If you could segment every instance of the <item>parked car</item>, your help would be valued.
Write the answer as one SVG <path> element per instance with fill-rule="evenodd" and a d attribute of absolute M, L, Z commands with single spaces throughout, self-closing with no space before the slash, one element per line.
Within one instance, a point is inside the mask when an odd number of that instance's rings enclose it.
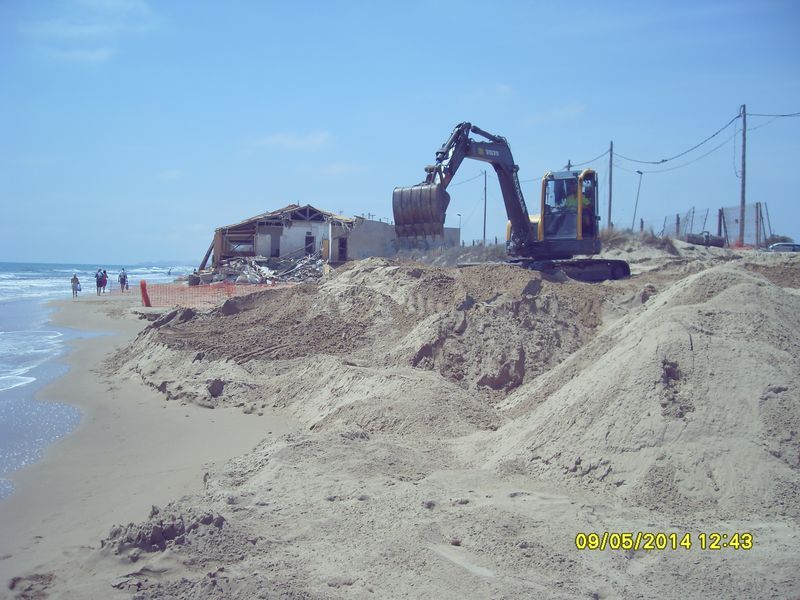
<path fill-rule="evenodd" d="M 785 242 L 771 244 L 767 249 L 772 252 L 800 252 L 800 244 L 786 242 Z"/>

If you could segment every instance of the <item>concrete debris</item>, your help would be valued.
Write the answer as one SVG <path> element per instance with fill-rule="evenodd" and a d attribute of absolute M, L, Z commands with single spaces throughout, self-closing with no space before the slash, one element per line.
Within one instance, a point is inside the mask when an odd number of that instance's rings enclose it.
<path fill-rule="evenodd" d="M 218 271 L 223 276 L 225 280 L 232 280 L 239 284 L 255 284 L 268 283 L 275 275 L 275 271 L 266 267 L 260 265 L 255 259 L 249 258 L 237 258 L 229 261 L 220 267 Z"/>
<path fill-rule="evenodd" d="M 283 281 L 306 281 L 322 277 L 325 265 L 325 261 L 313 255 L 309 255 L 297 260 L 295 264 L 289 268 L 276 275 L 276 279 Z"/>
<path fill-rule="evenodd" d="M 320 278 L 323 274 L 326 262 L 317 255 L 309 255 L 298 258 L 290 258 L 242 257 L 229 260 L 224 263 L 216 270 L 212 272 L 202 272 L 194 276 L 195 282 L 190 281 L 190 285 L 210 282 L 229 281 L 238 284 L 267 284 L 281 282 L 299 282 L 312 280 Z"/>

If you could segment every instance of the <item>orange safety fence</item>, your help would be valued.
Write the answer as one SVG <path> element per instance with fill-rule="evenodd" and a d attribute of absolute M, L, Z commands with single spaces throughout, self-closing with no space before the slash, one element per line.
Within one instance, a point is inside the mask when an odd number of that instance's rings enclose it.
<path fill-rule="evenodd" d="M 191 308 L 210 308 L 220 304 L 230 297 L 248 295 L 259 291 L 289 287 L 296 284 L 290 282 L 284 283 L 262 284 L 236 284 L 232 282 L 223 282 L 190 286 L 184 283 L 164 284 L 148 284 L 142 279 L 140 286 L 143 306 L 162 307 L 170 307 L 177 306 Z"/>

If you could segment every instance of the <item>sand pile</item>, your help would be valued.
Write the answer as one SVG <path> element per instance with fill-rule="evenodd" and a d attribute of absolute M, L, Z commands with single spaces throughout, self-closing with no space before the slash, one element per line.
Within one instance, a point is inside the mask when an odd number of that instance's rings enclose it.
<path fill-rule="evenodd" d="M 453 270 L 370 258 L 315 286 L 304 285 L 231 299 L 214 311 L 200 314 L 188 309 L 169 312 L 145 330 L 134 345 L 115 359 L 115 369 L 140 377 L 171 400 L 189 401 L 205 406 L 232 404 L 254 413 L 268 406 L 287 408 L 315 429 L 356 425 L 368 431 L 424 431 L 447 436 L 460 435 L 476 429 L 494 429 L 503 421 L 491 405 L 507 393 L 559 363 L 590 339 L 601 322 L 598 315 L 609 286 L 544 280 L 540 274 L 504 264 Z"/>
<path fill-rule="evenodd" d="M 239 574 L 235 569 L 243 561 L 248 549 L 256 546 L 260 538 L 250 535 L 218 513 L 199 512 L 191 507 L 170 504 L 163 510 L 153 506 L 148 520 L 141 523 L 113 527 L 92 559 L 96 562 L 106 561 L 126 566 L 127 573 L 115 579 L 110 587 L 124 592 L 135 593 L 137 599 L 154 598 L 265 598 L 277 591 L 266 576 L 255 573 Z M 169 578 L 161 578 L 164 573 L 169 573 Z"/>
<path fill-rule="evenodd" d="M 800 406 L 797 401 L 800 384 L 800 298 L 760 277 L 732 267 L 716 267 L 685 278 L 606 331 L 539 379 L 513 393 L 501 406 L 512 419 L 486 447 L 492 464 L 591 487 L 601 486 L 630 502 L 653 509 L 691 512 L 705 509 L 738 517 L 753 513 L 800 517 Z"/>

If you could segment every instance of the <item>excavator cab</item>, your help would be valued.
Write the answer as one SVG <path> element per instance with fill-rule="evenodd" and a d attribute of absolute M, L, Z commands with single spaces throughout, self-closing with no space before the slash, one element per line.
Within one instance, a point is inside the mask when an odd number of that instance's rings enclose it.
<path fill-rule="evenodd" d="M 579 171 L 547 172 L 542 180 L 541 195 L 541 212 L 539 218 L 533 220 L 537 230 L 537 240 L 541 243 L 556 242 L 573 254 L 594 254 L 599 252 L 597 204 L 598 200 L 597 177 L 596 172 L 590 169 Z"/>

